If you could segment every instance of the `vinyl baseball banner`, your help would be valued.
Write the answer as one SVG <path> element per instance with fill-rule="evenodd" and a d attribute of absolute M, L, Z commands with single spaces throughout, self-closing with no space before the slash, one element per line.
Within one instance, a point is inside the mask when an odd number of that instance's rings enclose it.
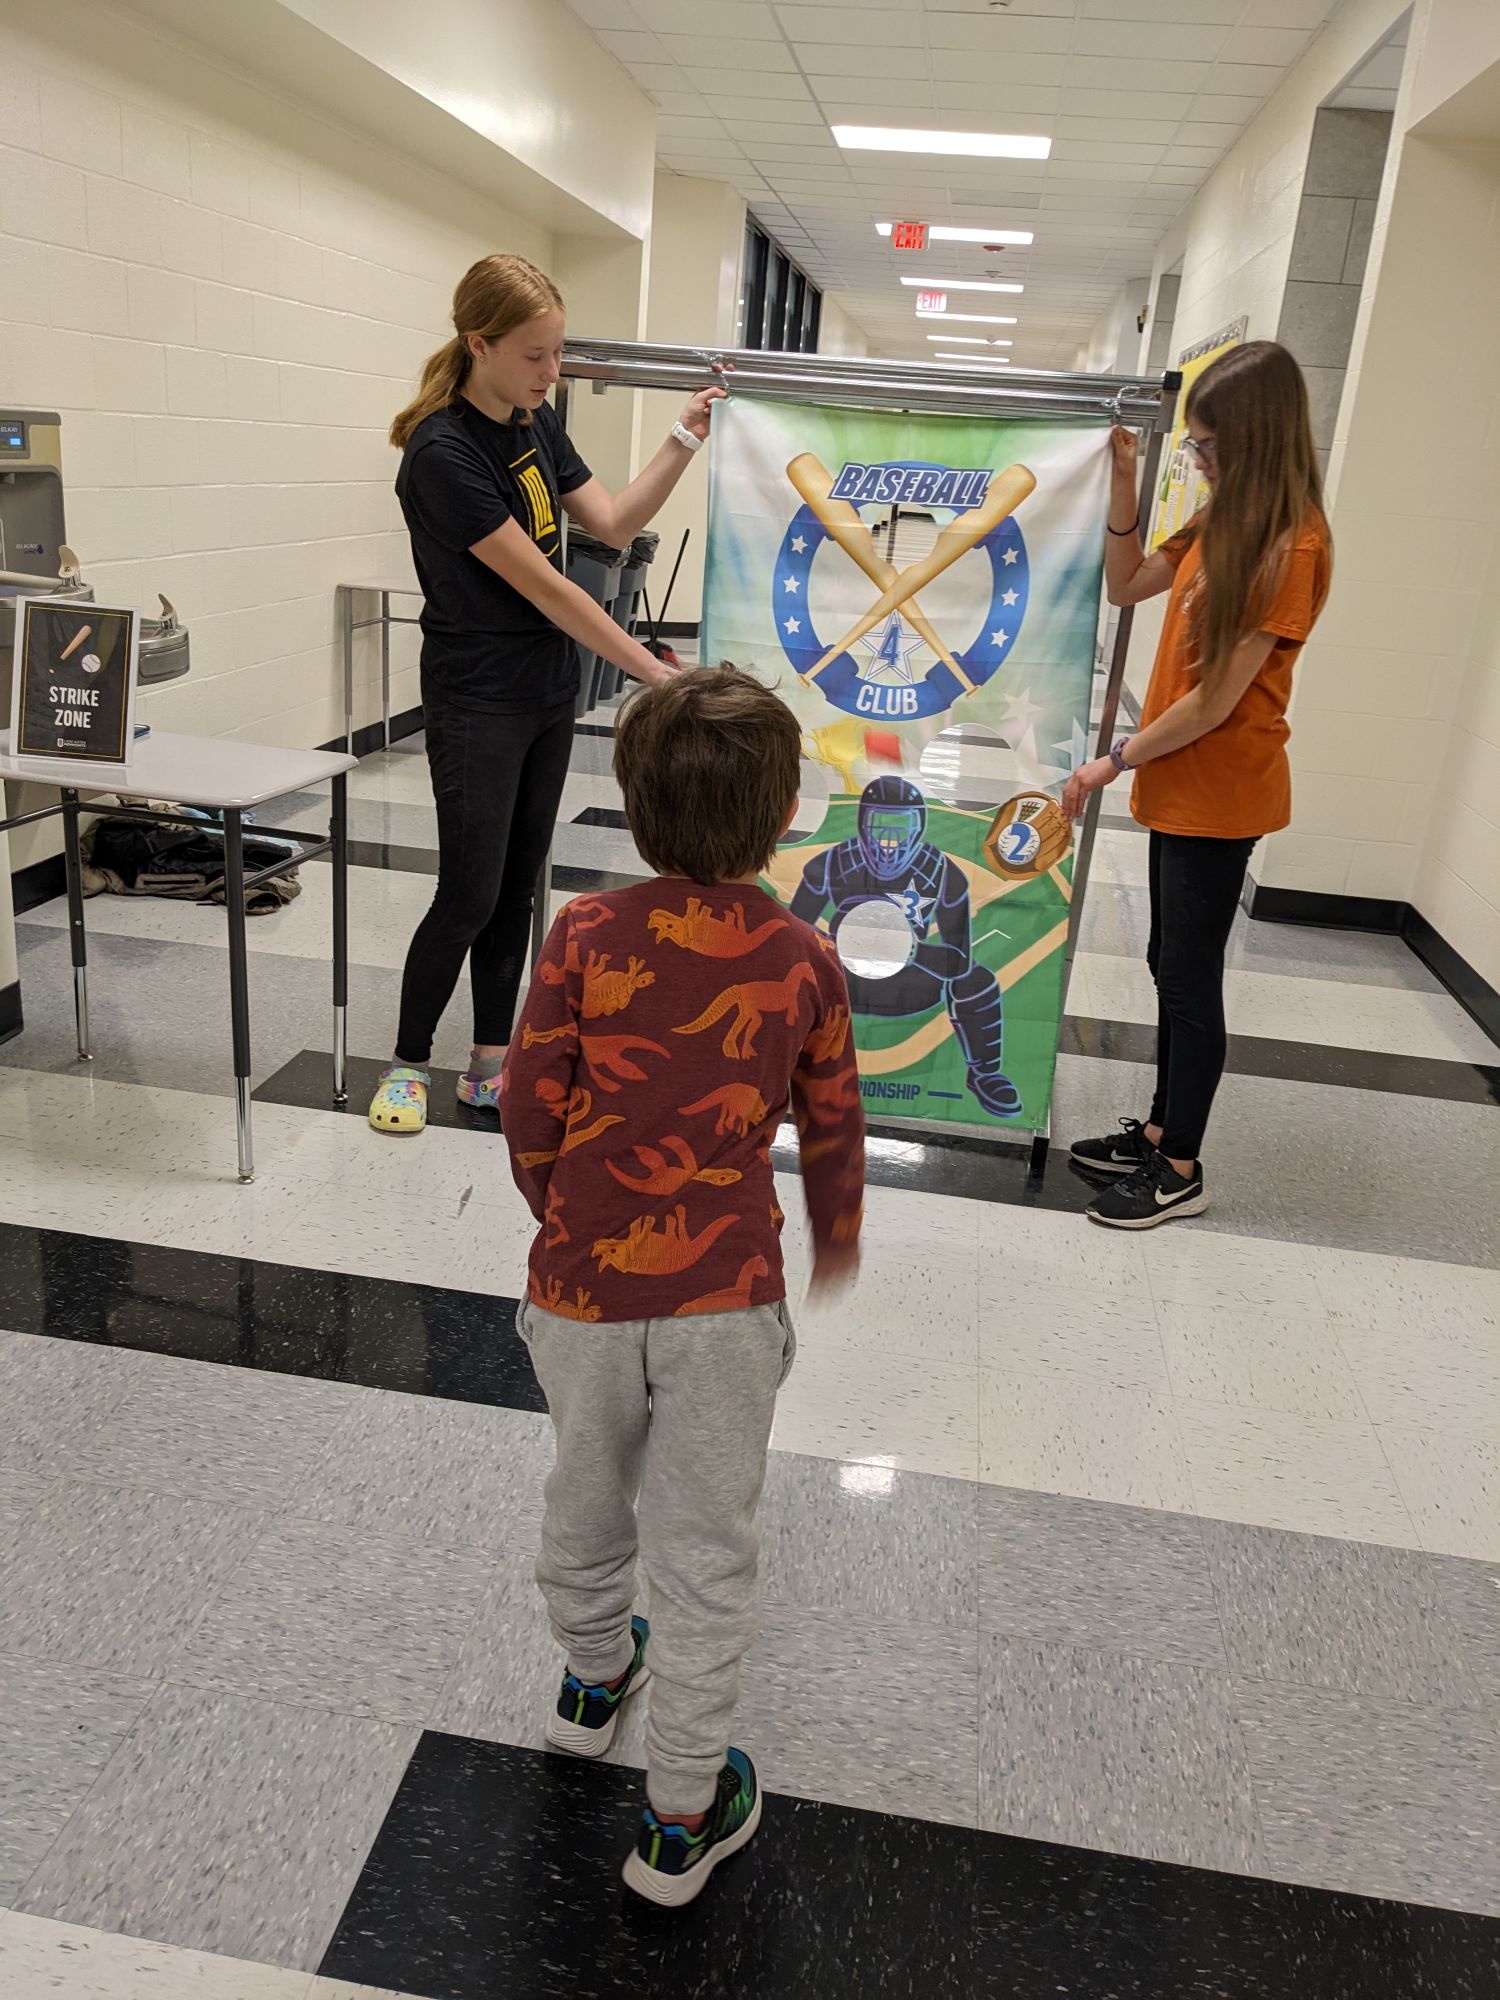
<path fill-rule="evenodd" d="M 1069 771 L 1086 758 L 1108 488 L 1106 427 L 891 414 L 769 402 L 737 394 L 715 411 L 702 659 L 728 660 L 774 685 L 799 716 L 811 778 L 802 814 L 769 871 L 765 886 L 835 938 L 849 978 L 865 1103 L 872 1115 L 1039 1129 L 1047 1120 L 1058 1041 L 1072 865 L 1072 832 L 1056 801 Z"/>

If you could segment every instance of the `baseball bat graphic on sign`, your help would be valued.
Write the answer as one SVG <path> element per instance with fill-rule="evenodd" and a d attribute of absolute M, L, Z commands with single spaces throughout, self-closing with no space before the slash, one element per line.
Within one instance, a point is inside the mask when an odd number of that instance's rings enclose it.
<path fill-rule="evenodd" d="M 898 571 L 876 551 L 870 529 L 848 501 L 832 499 L 832 477 L 813 453 L 802 453 L 787 465 L 787 477 L 826 532 L 883 592 L 897 579 Z M 975 686 L 928 620 L 913 596 L 902 611 L 905 619 L 958 680 L 966 693 L 975 693 Z"/>
<path fill-rule="evenodd" d="M 1035 475 L 1024 465 L 1013 465 L 995 476 L 981 505 L 956 516 L 940 531 L 928 556 L 901 572 L 884 591 L 879 601 L 810 668 L 804 678 L 811 680 L 893 611 L 901 610 L 912 596 L 938 577 L 1002 523 L 1036 489 Z"/>

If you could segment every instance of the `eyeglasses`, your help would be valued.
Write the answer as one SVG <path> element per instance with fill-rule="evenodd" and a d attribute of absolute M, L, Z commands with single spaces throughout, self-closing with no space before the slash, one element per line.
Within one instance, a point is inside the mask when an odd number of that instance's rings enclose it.
<path fill-rule="evenodd" d="M 1217 457 L 1217 441 L 1212 437 L 1200 440 L 1188 435 L 1184 439 L 1184 444 L 1201 465 L 1207 466 L 1215 462 Z"/>

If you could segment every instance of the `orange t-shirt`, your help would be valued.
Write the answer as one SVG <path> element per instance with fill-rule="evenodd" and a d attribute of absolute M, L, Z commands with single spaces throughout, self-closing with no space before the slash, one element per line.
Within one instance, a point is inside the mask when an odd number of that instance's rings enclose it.
<path fill-rule="evenodd" d="M 1308 518 L 1286 556 L 1277 592 L 1256 629 L 1275 635 L 1277 643 L 1227 721 L 1190 745 L 1141 766 L 1135 774 L 1131 805 L 1135 818 L 1150 829 L 1170 834 L 1231 839 L 1255 838 L 1285 828 L 1291 817 L 1290 771 L 1285 746 L 1290 733 L 1286 718 L 1296 660 L 1326 600 L 1331 576 L 1331 543 L 1325 520 L 1316 513 Z M 1204 586 L 1197 532 L 1191 524 L 1161 546 L 1176 571 L 1140 725 L 1143 729 L 1198 684 L 1190 629 L 1194 594 Z"/>

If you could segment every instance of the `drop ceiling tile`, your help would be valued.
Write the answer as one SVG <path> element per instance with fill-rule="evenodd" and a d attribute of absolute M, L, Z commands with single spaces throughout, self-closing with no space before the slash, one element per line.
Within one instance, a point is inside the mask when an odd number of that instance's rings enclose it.
<path fill-rule="evenodd" d="M 737 122 L 748 121 L 762 125 L 799 126 L 804 125 L 823 126 L 828 122 L 823 112 L 810 97 L 798 99 L 746 99 L 739 96 L 715 95 L 703 99 L 713 113 L 731 127 Z"/>
<path fill-rule="evenodd" d="M 1061 163 L 1084 163 L 1152 167 L 1161 160 L 1166 142 L 1144 145 L 1118 141 L 1093 142 L 1085 140 L 1070 139 L 1059 142 L 1054 148 L 1052 158 L 1052 173 L 1056 173 Z"/>
<path fill-rule="evenodd" d="M 900 124 L 931 121 L 926 116 L 934 105 L 933 88 L 929 80 L 809 74 L 808 83 L 816 100 L 828 116 L 830 106 L 857 107 L 859 115 L 849 122 Z"/>
<path fill-rule="evenodd" d="M 969 78 L 940 77 L 934 82 L 935 101 L 940 109 L 951 111 L 981 111 L 994 118 L 1006 115 L 1053 115 L 1059 109 L 1062 93 L 1059 86 L 977 82 Z"/>
<path fill-rule="evenodd" d="M 1216 146 L 1221 150 L 1225 149 L 1241 136 L 1244 127 L 1237 124 L 1187 121 L 1182 124 L 1176 136 L 1175 144 L 1212 147 Z"/>
<path fill-rule="evenodd" d="M 1240 95 L 1264 99 L 1279 85 L 1285 74 L 1284 68 L 1263 64 L 1250 64 L 1239 60 L 1233 61 L 1221 60 L 1213 66 L 1204 88 L 1215 94 Z"/>
<path fill-rule="evenodd" d="M 821 172 L 838 168 L 842 156 L 831 142 L 826 148 L 809 145 L 781 144 L 761 144 L 747 149 L 747 155 L 770 179 L 777 173 L 800 167 L 816 168 Z"/>
<path fill-rule="evenodd" d="M 1229 27 L 1240 20 L 1245 0 L 1082 0 L 1080 12 L 1087 21 L 1163 22 L 1173 24 L 1181 20 L 1186 6 L 1190 6 L 1194 22 Z"/>
<path fill-rule="evenodd" d="M 830 7 L 823 5 L 784 5 L 779 12 L 786 36 L 799 50 L 806 44 L 842 46 L 865 38 L 877 39 L 888 45 L 922 48 L 925 44 L 924 17 L 920 11 L 889 8 L 865 15 L 859 8 Z"/>
<path fill-rule="evenodd" d="M 1111 141 L 1163 145 L 1171 141 L 1177 132 L 1180 119 L 1149 120 L 1133 118 L 1080 117 L 1064 115 L 1055 120 L 1054 131 L 1059 145 L 1066 140 L 1083 140 L 1099 143 Z"/>
<path fill-rule="evenodd" d="M 1241 23 L 1245 27 L 1299 28 L 1312 31 L 1320 27 L 1338 11 L 1338 0 L 1247 0 Z"/>
<path fill-rule="evenodd" d="M 1065 81 L 1068 59 L 1058 55 L 1020 55 L 1012 57 L 985 50 L 933 48 L 929 57 L 934 77 L 964 81 L 1059 86 Z"/>
<path fill-rule="evenodd" d="M 641 24 L 629 0 L 570 0 L 572 11 L 592 30 L 623 30 L 638 29 Z"/>
<path fill-rule="evenodd" d="M 815 79 L 838 79 L 862 76 L 889 78 L 908 78 L 920 62 L 909 48 L 893 47 L 879 40 L 866 43 L 806 43 L 798 45 L 796 55 L 818 95 L 825 94 Z"/>
<path fill-rule="evenodd" d="M 1180 165 L 1164 164 L 1159 166 L 1153 176 L 1153 183 L 1159 182 L 1169 186 L 1195 186 L 1201 183 L 1204 177 L 1203 171 L 1199 168 Z"/>
<path fill-rule="evenodd" d="M 728 37 L 781 40 L 781 33 L 770 7 L 761 0 L 631 0 L 645 28 L 663 34 L 691 35 L 705 39 Z"/>
<path fill-rule="evenodd" d="M 1084 21 L 1077 23 L 1072 44 L 1073 52 L 1079 55 L 1153 60 L 1215 60 L 1219 55 L 1230 31 L 1223 25 L 1175 22 L 1119 21 Z"/>
<path fill-rule="evenodd" d="M 721 94 L 751 99 L 809 100 L 808 88 L 801 76 L 793 72 L 754 71 L 748 72 L 729 66 L 717 66 L 709 60 L 716 52 L 713 45 L 706 45 L 699 53 L 699 61 L 681 71 L 691 85 L 709 95 Z"/>
<path fill-rule="evenodd" d="M 1205 169 L 1216 164 L 1221 155 L 1220 149 L 1184 145 L 1174 146 L 1167 148 L 1162 164 L 1167 165 L 1192 166 Z"/>
<path fill-rule="evenodd" d="M 673 89 L 663 90 L 652 89 L 647 92 L 659 111 L 667 118 L 697 117 L 711 118 L 718 124 L 718 116 L 711 105 L 698 93 Z"/>
<path fill-rule="evenodd" d="M 662 63 L 669 60 L 669 55 L 658 38 L 647 32 L 619 31 L 602 31 L 597 36 L 598 41 L 620 60 L 628 65 L 637 62 Z"/>
<path fill-rule="evenodd" d="M 1232 124 L 1242 129 L 1261 110 L 1263 100 L 1245 96 L 1235 96 L 1203 93 L 1193 100 L 1191 110 L 1184 115 L 1196 120 Z"/>
<path fill-rule="evenodd" d="M 1296 61 L 1304 51 L 1310 38 L 1307 30 L 1294 28 L 1249 27 L 1232 31 L 1221 53 L 1222 59 L 1227 63 L 1289 66 Z"/>
<path fill-rule="evenodd" d="M 1072 21 L 1008 13 L 970 14 L 930 11 L 926 17 L 928 44 L 934 48 L 954 48 L 983 51 L 1003 55 L 1066 55 L 1071 47 L 1074 28 Z"/>
<path fill-rule="evenodd" d="M 787 72 L 795 72 L 794 57 L 784 41 L 721 37 L 707 39 L 693 34 L 667 33 L 656 37 L 667 57 L 683 65 L 703 63 L 705 56 L 710 56 L 712 67 Z"/>
<path fill-rule="evenodd" d="M 1126 116 L 1143 119 L 1179 119 L 1187 115 L 1194 101 L 1193 93 L 1150 90 L 1130 93 L 1127 99 L 1117 90 L 1078 89 L 1069 87 L 1066 110 L 1076 116 L 1099 114 L 1110 117 Z M 1173 0 L 1173 4 L 1181 4 L 1181 0 Z"/>
<path fill-rule="evenodd" d="M 1204 86 L 1211 67 L 1205 62 L 1174 60 L 1151 61 L 1082 56 L 1074 56 L 1068 61 L 1066 81 L 1070 87 L 1113 89 L 1121 102 L 1131 90 L 1184 90 L 1196 92 Z"/>
<path fill-rule="evenodd" d="M 660 144 L 704 139 L 715 140 L 724 137 L 724 128 L 718 119 L 710 116 L 664 116 L 658 122 L 658 140 Z"/>

